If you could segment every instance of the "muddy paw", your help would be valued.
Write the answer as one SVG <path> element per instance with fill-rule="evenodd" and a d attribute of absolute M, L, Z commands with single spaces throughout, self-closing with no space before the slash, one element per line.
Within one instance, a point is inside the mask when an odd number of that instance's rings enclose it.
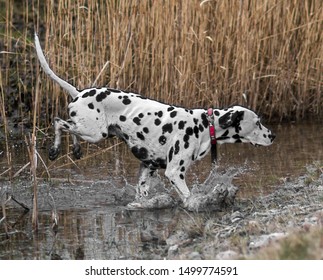
<path fill-rule="evenodd" d="M 50 160 L 54 160 L 58 157 L 60 150 L 61 149 L 54 147 L 56 146 L 53 146 L 49 149 L 48 154 Z"/>
<path fill-rule="evenodd" d="M 78 144 L 77 144 L 73 146 L 73 154 L 76 159 L 80 159 L 82 156 L 81 146 Z"/>

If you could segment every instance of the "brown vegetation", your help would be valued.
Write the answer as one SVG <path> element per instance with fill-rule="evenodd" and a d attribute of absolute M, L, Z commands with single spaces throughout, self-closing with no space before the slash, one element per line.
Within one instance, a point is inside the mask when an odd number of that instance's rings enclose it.
<path fill-rule="evenodd" d="M 37 80 L 40 94 L 37 109 L 38 123 L 49 124 L 53 116 L 65 114 L 68 97 L 44 74 L 37 75 L 37 64 L 33 47 L 33 32 L 37 31 L 50 64 L 56 73 L 78 87 L 107 86 L 137 91 L 148 97 L 169 103 L 190 107 L 226 106 L 238 103 L 252 108 L 269 118 L 290 119 L 300 119 L 310 115 L 318 115 L 322 113 L 323 5 L 321 0 L 292 1 L 264 0 L 218 1 L 214 0 L 194 1 L 133 1 L 129 0 L 117 1 L 35 1 L 29 0 L 23 1 L 1 0 L 0 47 L 1 70 L 0 75 L 1 117 L 16 116 L 21 121 L 32 120 Z"/>

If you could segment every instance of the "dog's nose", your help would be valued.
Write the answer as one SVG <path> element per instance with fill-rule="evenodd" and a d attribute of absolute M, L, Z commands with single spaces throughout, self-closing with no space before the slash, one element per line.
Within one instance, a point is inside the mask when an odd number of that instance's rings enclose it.
<path fill-rule="evenodd" d="M 272 133 L 268 136 L 271 141 L 272 143 L 276 137 L 277 136 L 273 133 Z"/>

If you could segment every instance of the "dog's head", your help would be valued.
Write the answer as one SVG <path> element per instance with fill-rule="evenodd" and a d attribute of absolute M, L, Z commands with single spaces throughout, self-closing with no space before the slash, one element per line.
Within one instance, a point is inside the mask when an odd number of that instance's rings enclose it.
<path fill-rule="evenodd" d="M 214 110 L 215 124 L 219 126 L 217 129 L 217 134 L 216 136 L 219 143 L 235 143 L 239 142 L 248 143 L 255 145 L 267 146 L 272 144 L 273 140 L 275 139 L 275 135 L 271 131 L 261 124 L 259 116 L 253 111 L 243 107 L 239 106 L 234 106 L 223 110 Z"/>

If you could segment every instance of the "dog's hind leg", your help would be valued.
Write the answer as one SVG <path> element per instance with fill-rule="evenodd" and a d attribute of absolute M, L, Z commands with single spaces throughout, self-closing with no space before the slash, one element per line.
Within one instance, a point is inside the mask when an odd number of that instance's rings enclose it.
<path fill-rule="evenodd" d="M 58 156 L 60 152 L 62 130 L 70 132 L 72 136 L 73 142 L 73 153 L 75 157 L 75 158 L 79 159 L 82 155 L 80 146 L 78 140 L 76 136 L 73 132 L 75 130 L 74 126 L 76 125 L 71 121 L 65 121 L 61 119 L 56 117 L 54 120 L 54 126 L 55 134 L 54 143 L 50 148 L 48 153 L 50 161 L 51 160 L 55 160 Z"/>
<path fill-rule="evenodd" d="M 55 160 L 58 156 L 60 152 L 61 140 L 62 127 L 60 121 L 63 121 L 61 120 L 62 119 L 56 118 L 54 120 L 54 125 L 55 135 L 54 142 L 53 146 L 51 146 L 48 152 L 49 159 L 51 160 Z"/>
<path fill-rule="evenodd" d="M 78 139 L 76 135 L 72 134 L 71 137 L 72 135 L 73 145 L 73 154 L 76 159 L 80 159 L 82 156 L 81 146 L 80 145 Z"/>

